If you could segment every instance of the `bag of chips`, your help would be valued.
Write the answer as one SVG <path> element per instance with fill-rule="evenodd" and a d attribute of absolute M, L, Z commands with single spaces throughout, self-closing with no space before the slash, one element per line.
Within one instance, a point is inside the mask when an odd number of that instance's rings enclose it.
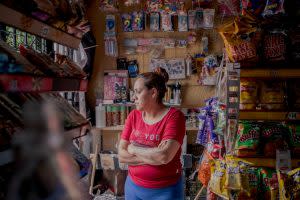
<path fill-rule="evenodd" d="M 213 161 L 212 160 L 211 169 L 211 178 L 209 184 L 209 190 L 212 192 L 225 199 L 229 199 L 228 190 L 224 187 L 225 183 L 226 164 L 225 161 L 217 160 Z"/>
<path fill-rule="evenodd" d="M 279 187 L 277 175 L 276 170 L 267 168 L 264 168 L 260 170 L 260 173 L 262 181 L 262 185 L 263 197 L 262 195 L 261 199 L 271 200 L 275 200 L 279 199 Z"/>
<path fill-rule="evenodd" d="M 298 124 L 291 124 L 289 125 L 288 126 L 290 131 L 289 134 L 290 132 L 289 136 L 291 141 L 292 148 L 293 146 L 292 153 L 295 158 L 296 157 L 300 157 L 300 125 Z"/>
<path fill-rule="evenodd" d="M 219 30 L 219 32 L 223 40 L 225 45 L 226 51 L 231 62 L 239 62 L 244 61 L 251 62 L 249 61 L 255 62 L 258 60 L 258 56 L 257 51 L 256 42 L 254 42 L 252 38 L 257 38 L 255 37 L 257 30 L 257 24 L 255 19 L 252 15 L 248 15 L 243 17 L 237 17 L 232 21 L 223 25 Z"/>
<path fill-rule="evenodd" d="M 235 154 L 239 157 L 251 157 L 257 155 L 257 151 L 259 143 L 260 135 L 260 125 L 256 123 L 247 121 L 241 121 L 239 124 L 235 149 Z"/>
<path fill-rule="evenodd" d="M 285 96 L 284 89 L 284 82 L 265 81 L 262 83 L 261 92 L 261 105 L 263 109 L 270 110 L 279 110 L 284 108 L 284 100 Z"/>
<path fill-rule="evenodd" d="M 240 84 L 240 109 L 243 110 L 251 110 L 256 108 L 257 99 L 258 93 L 258 82 L 251 79 L 241 79 Z"/>
<path fill-rule="evenodd" d="M 232 156 L 226 156 L 226 173 L 225 178 L 226 176 L 225 183 L 225 188 L 232 190 L 245 191 L 249 196 L 248 191 L 249 193 L 249 180 L 247 174 L 248 169 L 249 165 L 247 163 L 243 162 L 239 159 Z"/>
<path fill-rule="evenodd" d="M 289 144 L 290 142 L 288 138 L 289 132 L 288 128 L 278 123 L 274 123 L 269 122 L 271 123 L 265 123 L 262 128 L 262 138 L 264 145 L 264 150 L 263 148 L 264 156 L 267 157 L 276 157 L 276 151 L 277 149 L 282 150 L 286 150 L 290 146 Z"/>
<path fill-rule="evenodd" d="M 264 55 L 264 60 L 267 62 L 272 62 L 285 61 L 287 58 L 287 34 L 282 30 L 277 30 L 275 31 L 271 31 L 267 33 L 264 37 L 263 43 Z"/>

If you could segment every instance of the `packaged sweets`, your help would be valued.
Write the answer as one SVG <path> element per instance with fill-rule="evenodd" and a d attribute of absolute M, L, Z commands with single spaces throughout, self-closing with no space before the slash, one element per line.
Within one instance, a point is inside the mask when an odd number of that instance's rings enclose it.
<path fill-rule="evenodd" d="M 276 155 L 276 149 L 283 150 L 288 149 L 290 141 L 288 139 L 289 132 L 288 128 L 284 126 L 281 124 L 273 122 L 268 122 L 270 123 L 265 123 L 262 127 L 262 142 L 264 143 L 264 147 L 263 151 L 265 157 L 275 157 Z"/>
<path fill-rule="evenodd" d="M 216 160 L 212 162 L 211 167 L 211 178 L 209 184 L 209 190 L 221 197 L 225 199 L 229 199 L 229 197 L 228 190 L 224 187 L 225 181 L 226 165 L 225 161 L 220 160 Z"/>
<path fill-rule="evenodd" d="M 162 10 L 163 4 L 163 0 L 147 0 L 146 3 L 146 10 L 151 13 L 152 12 L 160 12 Z"/>
<path fill-rule="evenodd" d="M 219 15 L 227 17 L 228 16 L 237 16 L 239 14 L 240 10 L 240 1 L 238 0 L 218 0 L 218 5 Z"/>
<path fill-rule="evenodd" d="M 290 131 L 289 132 L 289 137 L 291 141 L 291 144 L 293 148 L 292 147 L 292 152 L 294 157 L 300 157 L 300 125 L 298 124 L 292 124 L 288 125 Z"/>
<path fill-rule="evenodd" d="M 199 167 L 198 174 L 198 178 L 200 182 L 201 182 L 203 186 L 207 187 L 211 177 L 211 168 L 210 164 L 213 159 L 207 152 L 205 149 L 203 152 L 201 161 Z"/>
<path fill-rule="evenodd" d="M 262 181 L 262 190 L 263 192 L 261 197 L 259 198 L 263 199 L 270 200 L 275 200 L 279 199 L 279 188 L 278 179 L 277 175 L 276 170 L 267 168 L 263 168 L 260 170 L 260 174 Z"/>
<path fill-rule="evenodd" d="M 256 26 L 256 20 L 252 15 L 248 15 L 243 17 L 236 17 L 234 21 L 231 21 L 222 25 L 219 29 L 220 34 L 223 39 L 225 45 L 226 51 L 231 62 L 236 62 L 247 61 L 256 62 L 258 59 L 257 49 L 255 40 L 252 38 L 256 39 L 255 35 L 258 30 Z"/>
<path fill-rule="evenodd" d="M 256 123 L 248 121 L 241 121 L 239 124 L 238 129 L 237 138 L 235 146 L 235 154 L 239 157 L 251 157 L 257 155 L 257 151 L 259 143 L 260 135 L 260 125 Z"/>
<path fill-rule="evenodd" d="M 173 28 L 172 15 L 165 13 L 161 13 L 161 22 L 162 30 L 166 32 L 173 31 Z"/>
<path fill-rule="evenodd" d="M 278 30 L 276 31 L 272 31 L 268 33 L 264 36 L 263 44 L 264 54 L 264 58 L 266 62 L 272 62 L 285 61 L 287 58 L 287 54 L 286 33 L 282 30 Z"/>
<path fill-rule="evenodd" d="M 156 13 L 150 13 L 150 31 L 155 32 L 160 31 L 160 16 L 158 12 L 154 12 Z"/>
<path fill-rule="evenodd" d="M 178 30 L 179 32 L 183 32 L 188 31 L 188 17 L 186 12 L 180 12 L 178 15 Z"/>
<path fill-rule="evenodd" d="M 126 14 L 122 14 L 121 19 L 122 17 L 122 23 L 123 31 L 126 32 L 132 32 L 132 16 L 130 14 L 124 13 Z"/>
<path fill-rule="evenodd" d="M 197 29 L 196 18 L 196 10 L 189 10 L 188 13 L 188 28 L 189 30 L 193 30 Z"/>
<path fill-rule="evenodd" d="M 232 199 L 237 200 L 254 200 L 258 199 L 259 195 L 261 191 L 261 184 L 259 169 L 255 167 L 249 167 L 247 171 L 247 174 L 249 182 L 249 191 L 238 191 L 233 194 L 234 195 Z"/>
<path fill-rule="evenodd" d="M 248 191 L 249 193 L 249 180 L 247 174 L 248 169 L 249 165 L 236 158 L 235 158 L 232 156 L 226 156 L 226 171 L 225 188 L 232 190 L 245 191 L 249 196 Z"/>
<path fill-rule="evenodd" d="M 241 79 L 240 86 L 240 103 L 244 104 L 245 103 L 255 104 L 257 100 L 258 92 L 258 85 L 257 81 L 250 79 Z"/>
<path fill-rule="evenodd" d="M 266 0 L 266 1 L 263 13 L 261 14 L 265 17 L 273 16 L 274 15 L 283 14 L 285 13 L 284 6 L 284 0 Z"/>
<path fill-rule="evenodd" d="M 276 81 L 278 82 L 270 81 L 265 81 L 262 83 L 261 90 L 261 103 L 264 104 L 270 104 L 283 103 L 284 101 L 284 97 L 285 95 L 283 85 L 284 87 L 284 82 Z"/>
<path fill-rule="evenodd" d="M 243 0 L 241 1 L 242 15 L 244 15 L 248 12 L 250 12 L 256 16 L 261 16 L 262 12 L 263 13 L 266 3 L 267 0 Z"/>
<path fill-rule="evenodd" d="M 137 12 L 139 11 L 136 11 L 132 13 L 132 30 L 135 31 L 140 31 L 144 30 L 145 22 L 144 12 L 143 11 Z"/>

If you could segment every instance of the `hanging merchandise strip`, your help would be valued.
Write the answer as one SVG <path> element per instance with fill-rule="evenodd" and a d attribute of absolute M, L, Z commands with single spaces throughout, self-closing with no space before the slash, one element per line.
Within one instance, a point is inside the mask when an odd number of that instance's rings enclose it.
<path fill-rule="evenodd" d="M 227 63 L 226 65 L 228 77 L 227 78 L 227 120 L 226 118 L 227 124 L 227 131 L 225 137 L 225 141 L 226 153 L 228 154 L 232 154 L 235 142 L 236 135 L 238 126 L 239 112 L 240 90 L 240 64 L 238 63 Z"/>

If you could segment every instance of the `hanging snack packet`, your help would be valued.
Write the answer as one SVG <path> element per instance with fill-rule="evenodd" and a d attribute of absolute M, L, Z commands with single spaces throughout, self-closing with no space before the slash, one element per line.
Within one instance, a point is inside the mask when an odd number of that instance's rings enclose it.
<path fill-rule="evenodd" d="M 284 82 L 279 82 L 265 81 L 262 83 L 261 92 L 261 105 L 263 109 L 270 110 L 280 110 L 284 109 L 285 92 L 284 91 Z"/>
<path fill-rule="evenodd" d="M 277 175 L 276 170 L 267 168 L 262 168 L 264 169 L 261 169 L 260 173 L 262 181 L 262 190 L 264 193 L 261 199 L 275 200 L 279 199 L 279 188 L 278 179 Z"/>
<path fill-rule="evenodd" d="M 233 199 L 238 200 L 254 200 L 258 199 L 259 195 L 261 191 L 260 185 L 261 181 L 260 180 L 260 176 L 259 169 L 255 167 L 249 167 L 247 171 L 247 174 L 249 182 L 249 191 L 240 191 L 235 193 Z"/>
<path fill-rule="evenodd" d="M 154 12 L 156 13 L 150 13 L 150 31 L 155 32 L 160 31 L 160 16 L 158 12 Z"/>
<path fill-rule="evenodd" d="M 239 62 L 244 61 L 257 63 L 256 62 L 258 59 L 257 49 L 255 39 L 256 39 L 257 25 L 255 18 L 250 15 L 242 17 L 236 17 L 234 21 L 231 21 L 223 25 L 219 30 L 220 35 L 223 39 L 225 45 L 226 51 L 231 62 Z"/>
<path fill-rule="evenodd" d="M 292 124 L 288 125 L 290 132 L 289 130 L 290 135 L 289 133 L 289 139 L 290 137 L 292 148 L 293 146 L 292 153 L 293 157 L 295 157 L 300 158 L 300 125 L 298 124 Z"/>
<path fill-rule="evenodd" d="M 196 10 L 189 10 L 188 13 L 188 28 L 189 30 L 193 30 L 197 29 L 196 16 Z"/>
<path fill-rule="evenodd" d="M 176 13 L 178 9 L 179 3 L 178 5 L 178 0 L 164 0 L 164 4 L 163 8 L 165 12 L 172 15 Z"/>
<path fill-rule="evenodd" d="M 247 12 L 249 12 L 253 14 L 258 17 L 262 14 L 267 0 L 241 0 L 242 15 L 247 15 Z"/>
<path fill-rule="evenodd" d="M 284 31 L 271 31 L 264 36 L 263 49 L 264 47 L 264 58 L 266 62 L 272 62 L 281 61 L 285 61 L 287 58 L 287 46 L 286 41 L 287 36 Z"/>
<path fill-rule="evenodd" d="M 240 84 L 240 109 L 243 110 L 254 110 L 256 107 L 258 92 L 258 82 L 251 79 L 241 79 Z"/>
<path fill-rule="evenodd" d="M 260 131 L 260 127 L 257 123 L 246 121 L 241 121 L 239 124 L 238 129 L 237 138 L 235 146 L 235 154 L 239 157 L 251 157 L 257 155 L 257 151 L 259 143 Z"/>
<path fill-rule="evenodd" d="M 122 14 L 121 18 L 122 16 L 122 19 L 123 31 L 126 32 L 132 32 L 132 16 L 130 14 L 124 13 L 126 14 Z"/>
<path fill-rule="evenodd" d="M 142 31 L 144 30 L 145 22 L 144 13 L 143 11 L 137 12 L 139 11 L 136 11 L 132 13 L 132 30 L 135 31 Z"/>
<path fill-rule="evenodd" d="M 116 26 L 115 16 L 113 15 L 107 15 L 106 18 L 106 32 L 115 32 Z"/>
<path fill-rule="evenodd" d="M 284 6 L 284 0 L 267 0 L 266 4 L 265 5 L 264 12 L 263 10 L 262 16 L 267 17 L 280 14 L 284 14 L 285 13 Z"/>
<path fill-rule="evenodd" d="M 210 29 L 214 27 L 214 21 L 215 9 L 204 9 L 203 14 L 203 28 L 206 29 Z"/>
<path fill-rule="evenodd" d="M 154 12 L 160 12 L 162 10 L 163 4 L 163 0 L 147 0 L 146 3 L 146 9 L 149 13 Z"/>
<path fill-rule="evenodd" d="M 188 31 L 188 17 L 186 12 L 180 12 L 178 15 L 178 30 L 179 32 L 183 32 Z"/>
<path fill-rule="evenodd" d="M 161 20 L 162 30 L 166 32 L 173 31 L 173 28 L 172 15 L 165 13 L 161 13 Z"/>
<path fill-rule="evenodd" d="M 211 178 L 209 182 L 209 190 L 221 197 L 225 199 L 229 199 L 229 197 L 228 190 L 224 187 L 225 181 L 226 165 L 225 161 L 220 160 L 216 160 L 212 162 L 211 167 Z"/>
<path fill-rule="evenodd" d="M 212 162 L 213 158 L 208 154 L 206 150 L 204 150 L 202 156 L 201 161 L 199 166 L 198 175 L 198 179 L 202 184 L 203 186 L 207 187 L 211 177 L 211 168 L 210 163 Z"/>
<path fill-rule="evenodd" d="M 288 128 L 284 126 L 281 124 L 273 122 L 271 123 L 272 122 L 268 123 L 265 123 L 262 127 L 262 137 L 264 145 L 264 149 L 263 149 L 265 158 L 266 157 L 270 157 L 275 158 L 276 156 L 276 150 L 284 150 L 288 149 L 289 145 L 290 142 L 288 138 L 289 132 Z"/>
<path fill-rule="evenodd" d="M 247 173 L 248 169 L 248 164 L 243 162 L 239 159 L 235 158 L 232 156 L 226 156 L 226 171 L 225 188 L 232 190 L 245 191 L 249 196 L 249 181 Z"/>

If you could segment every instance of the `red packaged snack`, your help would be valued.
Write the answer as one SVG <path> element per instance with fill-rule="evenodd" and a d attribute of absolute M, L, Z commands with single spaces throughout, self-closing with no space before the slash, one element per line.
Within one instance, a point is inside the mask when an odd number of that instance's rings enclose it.
<path fill-rule="evenodd" d="M 264 54 L 264 58 L 266 62 L 273 62 L 282 61 L 286 60 L 287 56 L 286 57 L 287 53 L 286 34 L 284 31 L 274 31 L 267 33 L 264 37 L 263 44 Z"/>

